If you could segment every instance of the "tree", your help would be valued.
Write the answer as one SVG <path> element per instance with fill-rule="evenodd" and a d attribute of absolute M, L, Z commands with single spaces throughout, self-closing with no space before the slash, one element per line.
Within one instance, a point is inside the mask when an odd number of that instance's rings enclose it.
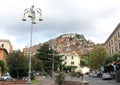
<path fill-rule="evenodd" d="M 34 56 L 32 58 L 32 69 L 36 71 L 42 71 L 43 69 L 42 70 L 43 66 L 41 60 L 37 58 Z"/>
<path fill-rule="evenodd" d="M 115 61 L 119 60 L 117 59 L 120 58 L 120 54 L 115 54 L 112 56 L 114 61 Z"/>
<path fill-rule="evenodd" d="M 46 43 L 38 49 L 36 54 L 34 55 L 43 62 L 42 63 L 42 64 L 45 71 L 50 74 L 52 73 L 52 69 L 53 57 L 54 55 L 54 70 L 57 70 L 59 66 L 60 67 L 62 65 L 61 61 L 62 63 L 62 56 L 57 53 L 54 49 L 50 48 L 50 46 Z"/>
<path fill-rule="evenodd" d="M 79 34 L 76 33 L 76 37 L 79 39 L 82 38 L 80 39 L 85 39 L 84 36 L 85 35 Z"/>
<path fill-rule="evenodd" d="M 77 66 L 71 66 L 69 65 L 64 67 L 65 70 L 70 72 L 75 71 L 75 68 L 76 70 Z"/>
<path fill-rule="evenodd" d="M 81 59 L 80 60 L 80 65 L 81 67 L 88 66 L 89 62 L 89 55 L 83 55 Z"/>
<path fill-rule="evenodd" d="M 1 74 L 3 74 L 6 69 L 6 66 L 4 61 L 2 60 L 0 60 L 0 64 L 1 70 Z"/>
<path fill-rule="evenodd" d="M 90 53 L 89 64 L 91 68 L 96 70 L 100 68 L 102 65 L 103 67 L 104 62 L 106 58 L 106 51 L 104 47 L 100 46 L 95 46 L 91 52 Z"/>
<path fill-rule="evenodd" d="M 114 70 L 114 67 L 112 65 L 114 59 L 112 58 L 114 57 L 109 57 L 111 56 L 107 57 L 106 58 L 104 64 L 104 70 L 105 72 L 109 72 Z"/>
<path fill-rule="evenodd" d="M 8 65 L 10 75 L 14 78 L 18 78 L 17 79 L 24 77 L 22 76 L 27 76 L 28 70 L 28 58 L 25 56 L 24 56 L 23 52 L 22 52 L 19 50 L 15 51 L 11 52 L 13 53 L 8 54 L 7 61 L 7 67 Z"/>
<path fill-rule="evenodd" d="M 113 57 L 106 57 L 104 65 L 105 64 L 106 65 L 113 62 L 114 61 Z"/>

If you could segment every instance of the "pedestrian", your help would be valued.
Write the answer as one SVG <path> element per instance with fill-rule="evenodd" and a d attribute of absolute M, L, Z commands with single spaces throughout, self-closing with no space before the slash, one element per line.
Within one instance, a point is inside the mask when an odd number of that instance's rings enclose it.
<path fill-rule="evenodd" d="M 81 75 L 82 80 L 83 82 L 84 76 L 83 72 Z"/>

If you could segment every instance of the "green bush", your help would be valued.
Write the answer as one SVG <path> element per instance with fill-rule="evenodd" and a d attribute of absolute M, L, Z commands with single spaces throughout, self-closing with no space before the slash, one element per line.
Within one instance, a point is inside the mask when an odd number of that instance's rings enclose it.
<path fill-rule="evenodd" d="M 35 80 L 35 77 L 33 73 L 31 75 L 31 80 Z"/>
<path fill-rule="evenodd" d="M 49 73 L 45 72 L 44 71 L 43 76 L 47 76 L 48 74 Z"/>
<path fill-rule="evenodd" d="M 76 77 L 81 74 L 80 73 L 80 72 L 71 72 L 70 75 L 72 77 Z"/>

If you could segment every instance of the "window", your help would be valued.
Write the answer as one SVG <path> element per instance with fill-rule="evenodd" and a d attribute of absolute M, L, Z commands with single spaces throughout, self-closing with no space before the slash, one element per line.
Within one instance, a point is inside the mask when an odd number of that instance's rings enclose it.
<path fill-rule="evenodd" d="M 73 59 L 75 57 L 72 56 L 71 58 Z"/>
<path fill-rule="evenodd" d="M 71 65 L 74 65 L 74 62 L 72 60 Z"/>
<path fill-rule="evenodd" d="M 109 41 L 109 46 L 110 48 L 111 44 Z"/>
<path fill-rule="evenodd" d="M 64 64 L 67 64 L 67 62 L 64 62 Z"/>
<path fill-rule="evenodd" d="M 120 36 L 120 34 L 118 30 L 118 39 Z"/>
<path fill-rule="evenodd" d="M 2 44 L 2 49 L 4 46 L 4 44 Z"/>
<path fill-rule="evenodd" d="M 65 56 L 65 61 L 67 58 L 67 56 Z"/>
<path fill-rule="evenodd" d="M 120 39 L 119 41 L 119 50 L 120 48 Z"/>

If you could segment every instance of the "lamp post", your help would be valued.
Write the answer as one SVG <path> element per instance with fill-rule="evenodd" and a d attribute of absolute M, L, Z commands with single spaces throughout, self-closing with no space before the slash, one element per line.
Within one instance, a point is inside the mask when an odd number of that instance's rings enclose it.
<path fill-rule="evenodd" d="M 52 50 L 52 73 L 53 81 L 53 85 L 54 85 L 54 47 L 52 46 L 48 49 Z"/>
<path fill-rule="evenodd" d="M 36 13 L 40 15 L 39 21 L 40 21 L 44 20 L 42 18 L 42 13 L 40 8 L 38 8 L 34 9 L 34 5 L 31 6 L 31 7 L 24 10 L 24 15 L 22 21 L 26 21 L 26 18 L 24 17 L 28 16 L 31 20 L 31 27 L 30 40 L 30 46 L 29 59 L 29 67 L 28 78 L 27 85 L 31 85 L 32 84 L 31 79 L 31 64 L 32 50 L 32 36 L 33 24 L 36 24 L 35 17 L 35 15 Z"/>
<path fill-rule="evenodd" d="M 53 73 L 52 71 L 53 75 L 53 85 L 54 85 L 54 49 L 53 51 L 53 60 L 52 65 Z M 51 48 L 53 49 L 55 48 Z"/>

